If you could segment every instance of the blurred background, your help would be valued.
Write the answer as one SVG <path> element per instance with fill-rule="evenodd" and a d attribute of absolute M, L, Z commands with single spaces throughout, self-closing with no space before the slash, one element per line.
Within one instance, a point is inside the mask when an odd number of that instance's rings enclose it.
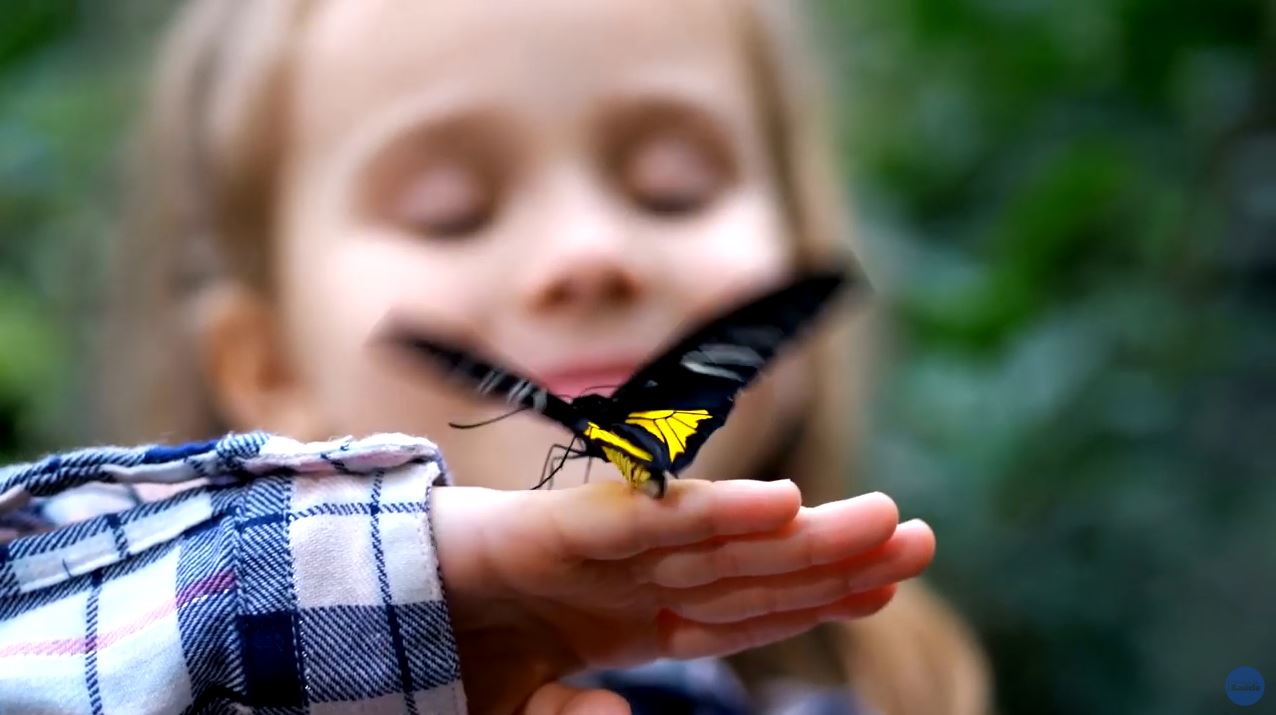
<path fill-rule="evenodd" d="M 1228 713 L 1223 681 L 1235 666 L 1252 665 L 1276 684 L 1276 4 L 1252 0 L 1182 3 L 1169 0 L 813 0 L 839 101 L 847 183 L 893 331 L 875 397 L 863 488 L 882 488 L 935 526 L 941 547 L 930 578 L 974 624 L 993 659 L 1002 713 Z M 124 133 L 137 107 L 147 66 L 171 1 L 4 0 L 0 24 L 0 458 L 13 461 L 93 439 L 85 404 L 106 245 L 112 225 Z M 1276 712 L 1276 695 L 1270 694 L 1253 710 Z"/>

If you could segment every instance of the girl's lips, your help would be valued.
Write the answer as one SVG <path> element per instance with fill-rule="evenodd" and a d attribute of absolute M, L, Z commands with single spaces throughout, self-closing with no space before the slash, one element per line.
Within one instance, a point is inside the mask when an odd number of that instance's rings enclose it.
<path fill-rule="evenodd" d="M 546 373 L 540 380 L 541 384 L 554 394 L 561 397 L 574 398 L 586 393 L 609 396 L 630 378 L 638 367 L 633 362 L 621 365 L 593 366 L 585 366 Z"/>

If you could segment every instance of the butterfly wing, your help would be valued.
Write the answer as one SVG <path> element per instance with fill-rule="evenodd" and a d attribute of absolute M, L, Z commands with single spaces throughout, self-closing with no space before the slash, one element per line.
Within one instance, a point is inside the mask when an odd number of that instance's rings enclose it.
<path fill-rule="evenodd" d="M 750 301 L 698 327 L 655 360 L 643 367 L 611 397 L 616 419 L 645 430 L 664 446 L 671 472 L 677 474 L 688 466 L 711 434 L 724 424 L 740 391 L 752 383 L 784 347 L 797 337 L 835 294 L 853 280 L 846 271 L 811 273 L 777 290 Z"/>
<path fill-rule="evenodd" d="M 572 405 L 552 394 L 541 385 L 474 352 L 463 349 L 419 330 L 399 327 L 389 332 L 389 342 L 419 360 L 423 360 L 450 379 L 471 388 L 479 394 L 501 400 L 510 405 L 534 410 L 576 432 L 584 428 L 585 422 Z"/>

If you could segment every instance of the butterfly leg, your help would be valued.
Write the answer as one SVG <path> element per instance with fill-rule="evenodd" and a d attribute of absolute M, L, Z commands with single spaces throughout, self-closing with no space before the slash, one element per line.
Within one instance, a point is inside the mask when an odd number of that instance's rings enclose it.
<path fill-rule="evenodd" d="M 551 446 L 544 461 L 540 481 L 531 489 L 537 489 L 547 485 L 552 488 L 553 479 L 562 468 L 567 460 L 583 457 L 587 454 L 584 450 L 575 447 L 578 438 L 573 438 L 572 442 L 567 445 L 555 444 Z M 561 449 L 561 456 L 558 455 Z"/>
<path fill-rule="evenodd" d="M 564 466 L 569 456 L 574 450 L 576 442 L 578 438 L 574 436 L 566 449 L 564 449 L 561 457 L 551 473 L 551 489 L 553 475 L 556 475 Z"/>
<path fill-rule="evenodd" d="M 567 460 L 587 456 L 586 452 L 581 449 L 577 449 L 575 445 L 580 438 L 579 436 L 574 436 L 570 443 L 563 451 L 562 455 L 557 464 L 552 470 L 549 475 L 550 484 L 552 489 L 552 481 L 554 476 L 564 467 Z"/>
<path fill-rule="evenodd" d="M 551 467 L 557 451 L 561 449 L 565 450 L 568 446 L 559 444 L 554 444 L 549 449 L 543 462 L 542 469 L 539 481 L 531 489 L 538 489 L 550 483 L 553 477 L 551 471 Z"/>

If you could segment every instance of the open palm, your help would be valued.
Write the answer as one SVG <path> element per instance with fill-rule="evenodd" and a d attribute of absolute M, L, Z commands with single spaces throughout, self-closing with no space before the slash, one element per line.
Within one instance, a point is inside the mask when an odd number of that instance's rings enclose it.
<path fill-rule="evenodd" d="M 574 691 L 556 681 L 579 669 L 631 665 L 662 657 L 688 658 L 722 655 L 792 637 L 823 621 L 867 616 L 884 606 L 894 594 L 894 584 L 922 572 L 934 554 L 934 534 L 921 522 L 898 523 L 898 511 L 888 496 L 873 494 L 811 508 L 801 508 L 799 490 L 790 482 L 684 480 L 673 484 L 665 500 L 651 500 L 614 481 L 561 490 L 509 492 L 460 487 L 435 489 L 432 513 L 441 569 L 460 653 L 463 679 L 473 713 L 628 712 L 622 700 L 607 693 Z"/>

